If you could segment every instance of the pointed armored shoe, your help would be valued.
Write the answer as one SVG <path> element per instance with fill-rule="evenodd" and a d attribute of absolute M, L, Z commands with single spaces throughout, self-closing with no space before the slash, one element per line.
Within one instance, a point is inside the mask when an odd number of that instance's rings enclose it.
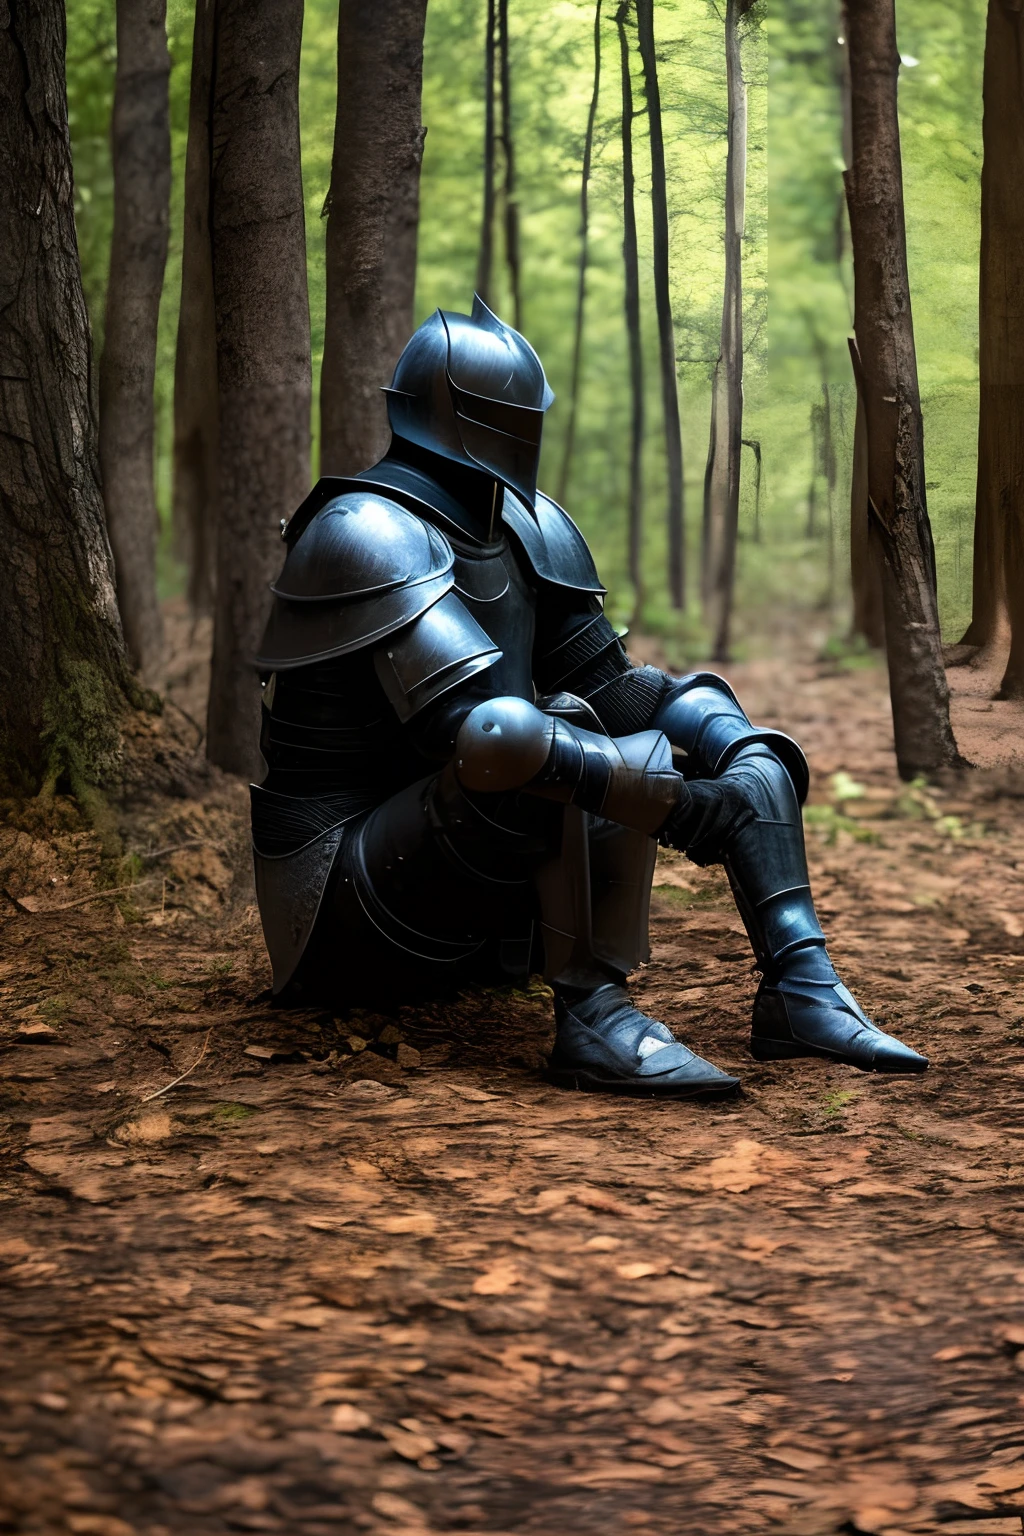
<path fill-rule="evenodd" d="M 761 1061 L 808 1057 L 822 1058 L 868 1071 L 896 1074 L 920 1073 L 928 1069 L 929 1060 L 872 1024 L 833 970 L 823 950 L 805 952 L 811 963 L 800 969 L 821 971 L 821 975 L 784 974 L 773 983 L 762 980 L 755 999 L 750 1047 L 752 1056 Z"/>
<path fill-rule="evenodd" d="M 643 1014 L 633 1005 L 625 988 L 610 982 L 594 990 L 567 998 L 556 993 L 557 1034 L 548 1072 L 549 1079 L 562 1086 L 583 1090 L 649 1097 L 684 1098 L 700 1096 L 722 1096 L 736 1092 L 740 1080 L 725 1073 L 678 1042 L 664 1024 Z"/>

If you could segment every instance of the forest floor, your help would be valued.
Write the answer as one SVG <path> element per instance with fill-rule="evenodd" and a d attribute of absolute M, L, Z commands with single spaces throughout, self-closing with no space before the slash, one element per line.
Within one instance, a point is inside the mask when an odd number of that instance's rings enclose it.
<path fill-rule="evenodd" d="M 807 832 L 813 876 L 836 961 L 874 1017 L 933 1060 L 926 1077 L 888 1080 L 814 1062 L 757 1066 L 745 1052 L 755 975 L 723 876 L 665 855 L 656 878 L 651 962 L 637 980 L 638 999 L 744 1084 L 734 1102 L 665 1104 L 565 1094 L 541 1075 L 553 1027 L 548 993 L 488 993 L 399 1017 L 274 1011 L 248 867 L 245 788 L 214 775 L 200 793 L 137 801 L 124 822 L 134 870 L 129 891 L 97 895 L 100 845 L 66 810 L 67 831 L 0 828 L 0 1039 L 5 1105 L 0 1203 L 0 1452 L 0 1531 L 115 1536 L 281 1531 L 297 1536 L 582 1533 L 976 1533 L 1021 1531 L 1024 1506 L 1024 900 L 1024 711 L 990 699 L 993 674 L 951 671 L 959 743 L 980 769 L 931 791 L 900 785 L 894 771 L 884 673 L 815 659 L 807 648 L 790 664 L 758 659 L 728 670 L 754 718 L 784 725 L 807 746 L 814 771 Z M 201 642 L 180 649 L 175 696 L 195 715 L 203 667 Z"/>

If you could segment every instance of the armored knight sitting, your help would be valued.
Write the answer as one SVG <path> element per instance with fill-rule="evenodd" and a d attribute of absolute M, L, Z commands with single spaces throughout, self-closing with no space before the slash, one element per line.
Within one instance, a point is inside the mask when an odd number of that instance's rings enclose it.
<path fill-rule="evenodd" d="M 739 1082 L 691 1051 L 629 1000 L 626 975 L 647 958 L 649 897 L 658 842 L 701 864 L 723 863 L 762 975 L 753 1010 L 751 1052 L 758 1061 L 810 1056 L 889 1073 L 922 1071 L 928 1061 L 871 1024 L 832 968 L 809 890 L 800 808 L 809 783 L 806 760 L 790 737 L 751 725 L 725 680 L 704 671 L 680 678 L 630 662 L 602 607 L 603 590 L 586 543 L 568 515 L 536 487 L 544 413 L 554 399 L 534 349 L 476 299 L 471 316 L 438 311 L 411 337 L 386 392 L 392 442 L 383 460 L 352 478 L 323 478 L 284 529 L 287 555 L 257 663 L 265 684 L 261 747 L 269 772 L 251 796 L 258 899 L 277 992 L 345 1003 L 418 1000 L 474 982 L 513 985 L 540 968 L 554 990 L 557 1031 L 550 1067 L 555 1082 L 582 1089 L 675 1097 L 728 1093 Z"/>

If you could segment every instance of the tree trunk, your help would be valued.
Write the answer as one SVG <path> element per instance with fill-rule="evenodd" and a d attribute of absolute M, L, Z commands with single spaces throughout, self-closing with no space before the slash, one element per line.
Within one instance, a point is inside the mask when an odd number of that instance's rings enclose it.
<path fill-rule="evenodd" d="M 813 540 L 817 534 L 816 512 L 817 508 L 817 485 L 821 460 L 820 431 L 821 406 L 817 403 L 811 403 L 809 415 L 809 424 L 811 443 L 811 471 L 808 485 L 807 506 L 807 517 L 805 535 L 808 540 Z"/>
<path fill-rule="evenodd" d="M 0 358 L 0 527 L 6 569 L 0 587 L 0 627 L 5 661 L 0 673 L 0 784 L 7 793 L 31 793 L 66 776 L 73 791 L 81 796 L 115 772 L 120 744 L 118 723 L 132 689 L 116 601 L 112 560 L 104 523 L 92 381 L 91 339 L 82 286 L 75 226 L 65 78 L 65 11 L 60 0 L 10 6 L 0 33 L 0 229 Z"/>
<path fill-rule="evenodd" d="M 761 525 L 761 512 L 763 469 L 762 448 L 759 440 L 743 439 L 741 444 L 750 448 L 753 452 L 755 468 L 754 473 L 754 517 L 753 542 L 760 543 L 762 534 Z"/>
<path fill-rule="evenodd" d="M 338 58 L 338 98 L 326 242 L 326 320 L 321 386 L 321 473 L 349 475 L 373 463 L 387 449 L 388 429 L 382 385 L 389 383 L 395 362 L 413 330 L 420 173 L 424 136 L 421 120 L 422 63 L 426 0 L 347 0 L 339 9 Z"/>
<path fill-rule="evenodd" d="M 103 352 L 99 373 L 100 428 L 99 446 L 108 532 L 114 556 L 119 610 L 130 658 L 145 681 L 156 682 L 162 662 L 163 626 L 156 591 L 156 548 L 159 528 L 154 479 L 154 388 L 158 318 L 168 244 L 170 183 L 169 56 L 166 32 L 166 0 L 117 0 L 117 56 L 112 128 L 114 213 Z"/>
<path fill-rule="evenodd" d="M 629 48 L 625 25 L 632 0 L 622 0 L 614 16 L 619 36 L 622 103 L 623 199 L 625 294 L 625 311 L 629 357 L 631 412 L 628 521 L 628 574 L 633 587 L 633 622 L 639 620 L 644 598 L 642 561 L 643 517 L 642 459 L 644 430 L 644 386 L 640 310 L 639 274 L 632 136 L 633 103 Z"/>
<path fill-rule="evenodd" d="M 476 292 L 490 306 L 492 297 L 495 202 L 495 56 L 496 0 L 487 0 L 485 55 L 484 136 L 484 184 L 481 232 L 476 281 Z"/>
<path fill-rule="evenodd" d="M 742 247 L 744 233 L 747 119 L 746 83 L 743 77 L 739 21 L 749 11 L 753 0 L 726 0 L 725 37 L 728 109 L 728 139 L 725 200 L 725 275 L 720 350 L 713 374 L 711 427 L 704 496 L 703 596 L 706 621 L 711 635 L 714 660 L 725 661 L 729 656 L 738 523 L 742 438 L 743 388 Z"/>
<path fill-rule="evenodd" d="M 511 112 L 511 77 L 508 28 L 508 0 L 498 0 L 498 45 L 500 65 L 501 100 L 501 133 L 504 163 L 504 184 L 503 189 L 505 245 L 506 257 L 513 308 L 513 322 L 516 329 L 522 331 L 522 314 L 518 195 L 516 185 L 515 156 Z"/>
<path fill-rule="evenodd" d="M 858 385 L 856 395 L 850 514 L 850 545 L 852 600 L 853 604 L 851 634 L 863 637 L 872 648 L 881 649 L 885 643 L 884 618 L 881 577 L 881 566 L 877 534 L 874 528 L 869 506 L 867 426 L 861 390 Z"/>
<path fill-rule="evenodd" d="M 898 770 L 905 779 L 960 761 L 950 724 L 948 688 L 943 665 L 936 596 L 934 555 L 926 506 L 923 435 L 908 277 L 897 101 L 898 54 L 893 0 L 848 0 L 846 15 L 851 81 L 852 165 L 846 176 L 854 262 L 856 361 L 866 418 L 869 506 L 881 553 L 885 631 Z"/>
<path fill-rule="evenodd" d="M 822 378 L 822 465 L 826 488 L 827 552 L 827 606 L 831 609 L 835 602 L 836 574 L 835 548 L 836 544 L 835 513 L 835 499 L 837 484 L 837 465 L 833 432 L 831 389 L 827 378 Z"/>
<path fill-rule="evenodd" d="M 875 649 L 884 647 L 884 627 L 881 582 L 881 569 L 876 538 L 872 535 L 868 500 L 866 423 L 861 389 L 857 386 L 856 393 L 850 512 L 850 542 L 852 605 L 851 636 L 861 636 Z M 849 52 L 845 35 L 845 0 L 841 0 L 837 39 L 833 57 L 842 113 L 842 149 L 844 166 L 852 166 L 853 152 Z M 845 190 L 839 194 L 835 222 L 835 252 L 838 275 L 845 291 L 847 287 L 845 263 L 847 215 Z"/>
<path fill-rule="evenodd" d="M 309 317 L 298 108 L 302 0 L 217 0 L 214 83 L 212 108 L 211 223 L 218 368 L 220 454 L 215 631 L 208 723 L 208 755 L 213 762 L 234 773 L 252 773 L 258 764 L 259 684 L 251 663 L 271 604 L 268 583 L 279 573 L 283 552 L 278 527 L 308 492 L 311 394 Z"/>
<path fill-rule="evenodd" d="M 686 605 L 686 567 L 683 456 L 673 320 L 670 292 L 669 233 L 665 155 L 654 26 L 654 0 L 636 0 L 638 43 L 643 66 L 649 128 L 652 180 L 653 271 L 659 338 L 661 391 L 668 480 L 668 501 L 667 516 L 670 595 L 673 607 L 682 611 Z"/>
<path fill-rule="evenodd" d="M 174 379 L 173 520 L 176 547 L 186 562 L 188 599 L 193 616 L 212 614 L 216 581 L 216 540 L 219 456 L 216 334 L 210 225 L 210 193 L 211 127 L 216 0 L 196 0 L 184 193 L 184 219 L 181 292 Z"/>
<path fill-rule="evenodd" d="M 981 237 L 979 354 L 980 376 L 979 447 L 974 548 L 973 617 L 963 642 L 981 646 L 994 640 L 1004 604 L 1010 617 L 1011 649 L 999 696 L 1024 698 L 1024 425 L 1020 417 L 1024 384 L 1024 211 L 1020 191 L 1024 174 L 1024 20 L 1020 0 L 989 0 L 984 68 L 983 159 L 981 190 Z"/>
<path fill-rule="evenodd" d="M 580 246 L 570 390 L 569 413 L 558 484 L 557 500 L 565 503 L 577 429 L 589 246 L 589 190 L 595 126 L 600 93 L 602 0 L 597 0 L 594 25 L 594 63 L 593 86 L 585 133 L 580 198 Z"/>

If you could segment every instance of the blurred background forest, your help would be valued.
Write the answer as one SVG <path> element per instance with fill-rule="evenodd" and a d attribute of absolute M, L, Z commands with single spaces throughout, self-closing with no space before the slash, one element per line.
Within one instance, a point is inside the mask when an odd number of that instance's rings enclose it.
<path fill-rule="evenodd" d="M 762 506 L 755 521 L 754 454 L 744 450 L 738 579 L 738 651 L 758 632 L 804 614 L 841 644 L 849 623 L 849 485 L 855 398 L 846 340 L 851 328 L 852 280 L 842 179 L 841 61 L 835 8 L 808 0 L 777 0 L 768 15 L 756 6 L 743 35 L 749 103 L 744 295 L 746 439 L 761 443 L 764 469 Z M 899 0 L 900 108 L 911 283 L 924 414 L 928 504 L 934 530 L 943 638 L 955 641 L 969 621 L 978 401 L 977 308 L 984 4 L 980 0 Z M 674 614 L 667 596 L 665 534 L 666 476 L 651 256 L 650 167 L 640 58 L 631 47 L 636 111 L 634 141 L 647 404 L 644 463 L 646 630 L 663 634 L 678 659 L 707 654 L 695 591 L 713 366 L 719 350 L 723 276 L 722 218 L 727 122 L 723 17 L 712 0 L 661 0 L 656 9 L 671 232 L 671 287 L 681 394 L 690 577 L 688 613 Z M 555 491 L 568 412 L 579 241 L 580 166 L 593 79 L 593 0 L 515 0 L 509 7 L 511 93 L 520 207 L 523 328 L 540 353 L 559 399 L 548 418 L 542 484 Z M 623 304 L 621 94 L 614 6 L 602 19 L 602 70 L 590 191 L 590 261 L 578 431 L 566 504 L 595 547 L 617 619 L 632 611 L 625 546 L 630 404 Z M 422 175 L 416 321 L 436 306 L 468 311 L 477 267 L 483 187 L 484 6 L 476 0 L 429 0 L 422 114 L 427 133 Z M 101 350 L 113 207 L 109 133 L 115 69 L 114 0 L 69 0 L 67 74 L 83 279 L 97 349 Z M 173 374 L 181 277 L 183 194 L 193 16 L 187 0 L 169 0 L 173 172 L 170 249 L 161 308 L 156 386 L 161 595 L 172 595 L 184 585 L 170 530 Z M 313 357 L 315 480 L 325 299 L 323 203 L 329 187 L 335 114 L 337 3 L 306 0 L 300 98 Z M 494 307 L 512 319 L 499 240 Z M 822 432 L 823 383 L 829 391 L 834 476 Z"/>

